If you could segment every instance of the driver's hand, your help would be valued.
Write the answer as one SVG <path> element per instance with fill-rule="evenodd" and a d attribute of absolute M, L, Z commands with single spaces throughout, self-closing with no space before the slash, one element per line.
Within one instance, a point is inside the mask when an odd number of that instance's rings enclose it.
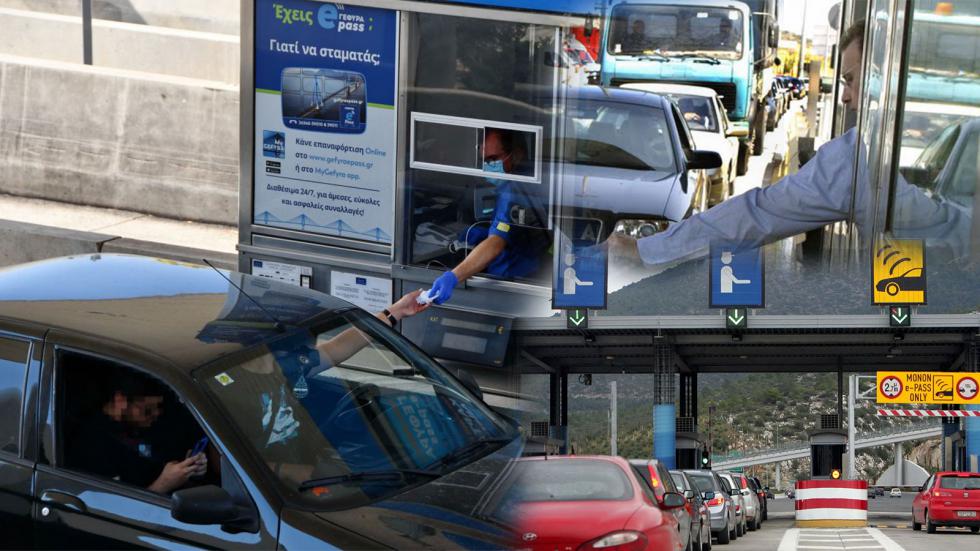
<path fill-rule="evenodd" d="M 393 316 L 400 320 L 409 317 L 413 316 L 427 309 L 431 304 L 419 304 L 416 299 L 423 290 L 418 288 L 418 290 L 410 292 L 405 295 L 392 305 L 389 309 Z"/>
<path fill-rule="evenodd" d="M 690 121 L 697 121 L 695 122 L 701 121 L 701 116 L 698 114 L 694 112 L 685 112 L 684 115 L 685 120 Z"/>

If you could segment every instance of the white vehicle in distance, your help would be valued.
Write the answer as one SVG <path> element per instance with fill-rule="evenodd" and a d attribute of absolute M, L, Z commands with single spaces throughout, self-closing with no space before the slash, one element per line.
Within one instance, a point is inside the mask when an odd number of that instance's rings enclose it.
<path fill-rule="evenodd" d="M 696 146 L 700 149 L 717 152 L 721 156 L 722 164 L 720 168 L 707 171 L 710 184 L 709 207 L 717 204 L 732 196 L 739 148 L 739 137 L 747 136 L 747 129 L 733 127 L 729 121 L 724 107 L 717 93 L 712 88 L 693 86 L 650 82 L 625 84 L 621 87 L 652 92 L 665 97 L 677 104 L 684 116 L 692 133 Z"/>
<path fill-rule="evenodd" d="M 976 118 L 980 118 L 980 107 L 968 105 L 935 102 L 907 101 L 904 114 L 899 166 L 904 167 L 913 166 L 926 146 L 934 141 L 943 131 L 952 126 Z"/>
<path fill-rule="evenodd" d="M 897 488 L 892 488 L 890 492 L 889 497 L 898 497 L 898 498 L 902 497 L 902 493 L 901 489 L 896 487 Z"/>

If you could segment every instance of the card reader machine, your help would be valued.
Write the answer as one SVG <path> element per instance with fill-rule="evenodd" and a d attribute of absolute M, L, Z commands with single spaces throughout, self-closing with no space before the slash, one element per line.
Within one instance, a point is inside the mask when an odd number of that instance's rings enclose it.
<path fill-rule="evenodd" d="M 443 308 L 432 306 L 422 315 L 406 318 L 402 321 L 404 335 L 417 344 L 426 352 L 434 357 L 494 367 L 503 367 L 505 363 L 508 343 L 513 319 L 499 315 Z"/>

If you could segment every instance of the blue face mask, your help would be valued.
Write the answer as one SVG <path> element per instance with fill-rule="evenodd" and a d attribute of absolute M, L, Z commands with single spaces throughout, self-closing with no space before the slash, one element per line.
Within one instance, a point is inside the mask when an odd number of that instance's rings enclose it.
<path fill-rule="evenodd" d="M 484 172 L 488 172 L 504 174 L 505 172 L 503 161 L 501 158 L 496 160 L 483 162 L 483 168 Z M 507 180 L 496 178 L 486 178 L 487 182 L 495 186 L 500 186 L 506 183 Z"/>

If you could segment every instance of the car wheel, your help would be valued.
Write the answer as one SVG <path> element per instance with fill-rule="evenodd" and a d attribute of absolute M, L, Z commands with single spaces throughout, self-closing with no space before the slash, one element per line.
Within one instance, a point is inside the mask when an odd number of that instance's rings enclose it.
<path fill-rule="evenodd" d="M 889 296 L 893 296 L 897 295 L 900 290 L 900 288 L 898 284 L 894 282 L 890 282 L 885 286 L 885 291 Z"/>
<path fill-rule="evenodd" d="M 727 529 L 721 531 L 718 536 L 718 541 L 719 545 L 726 545 L 730 543 L 731 539 L 731 534 Z"/>
<path fill-rule="evenodd" d="M 710 551 L 712 547 L 711 536 L 710 532 L 709 530 L 708 537 L 705 541 L 702 537 L 702 540 L 701 551 Z"/>
<path fill-rule="evenodd" d="M 936 526 L 930 519 L 928 510 L 926 510 L 924 514 L 925 519 L 926 531 L 931 534 L 936 532 Z"/>
<path fill-rule="evenodd" d="M 914 513 L 913 512 L 913 516 L 912 529 L 914 531 L 920 531 L 922 527 L 921 523 L 917 522 L 915 519 Z"/>
<path fill-rule="evenodd" d="M 972 533 L 976 533 L 980 532 L 980 527 L 976 526 L 972 526 L 968 528 L 970 528 L 970 532 Z"/>

